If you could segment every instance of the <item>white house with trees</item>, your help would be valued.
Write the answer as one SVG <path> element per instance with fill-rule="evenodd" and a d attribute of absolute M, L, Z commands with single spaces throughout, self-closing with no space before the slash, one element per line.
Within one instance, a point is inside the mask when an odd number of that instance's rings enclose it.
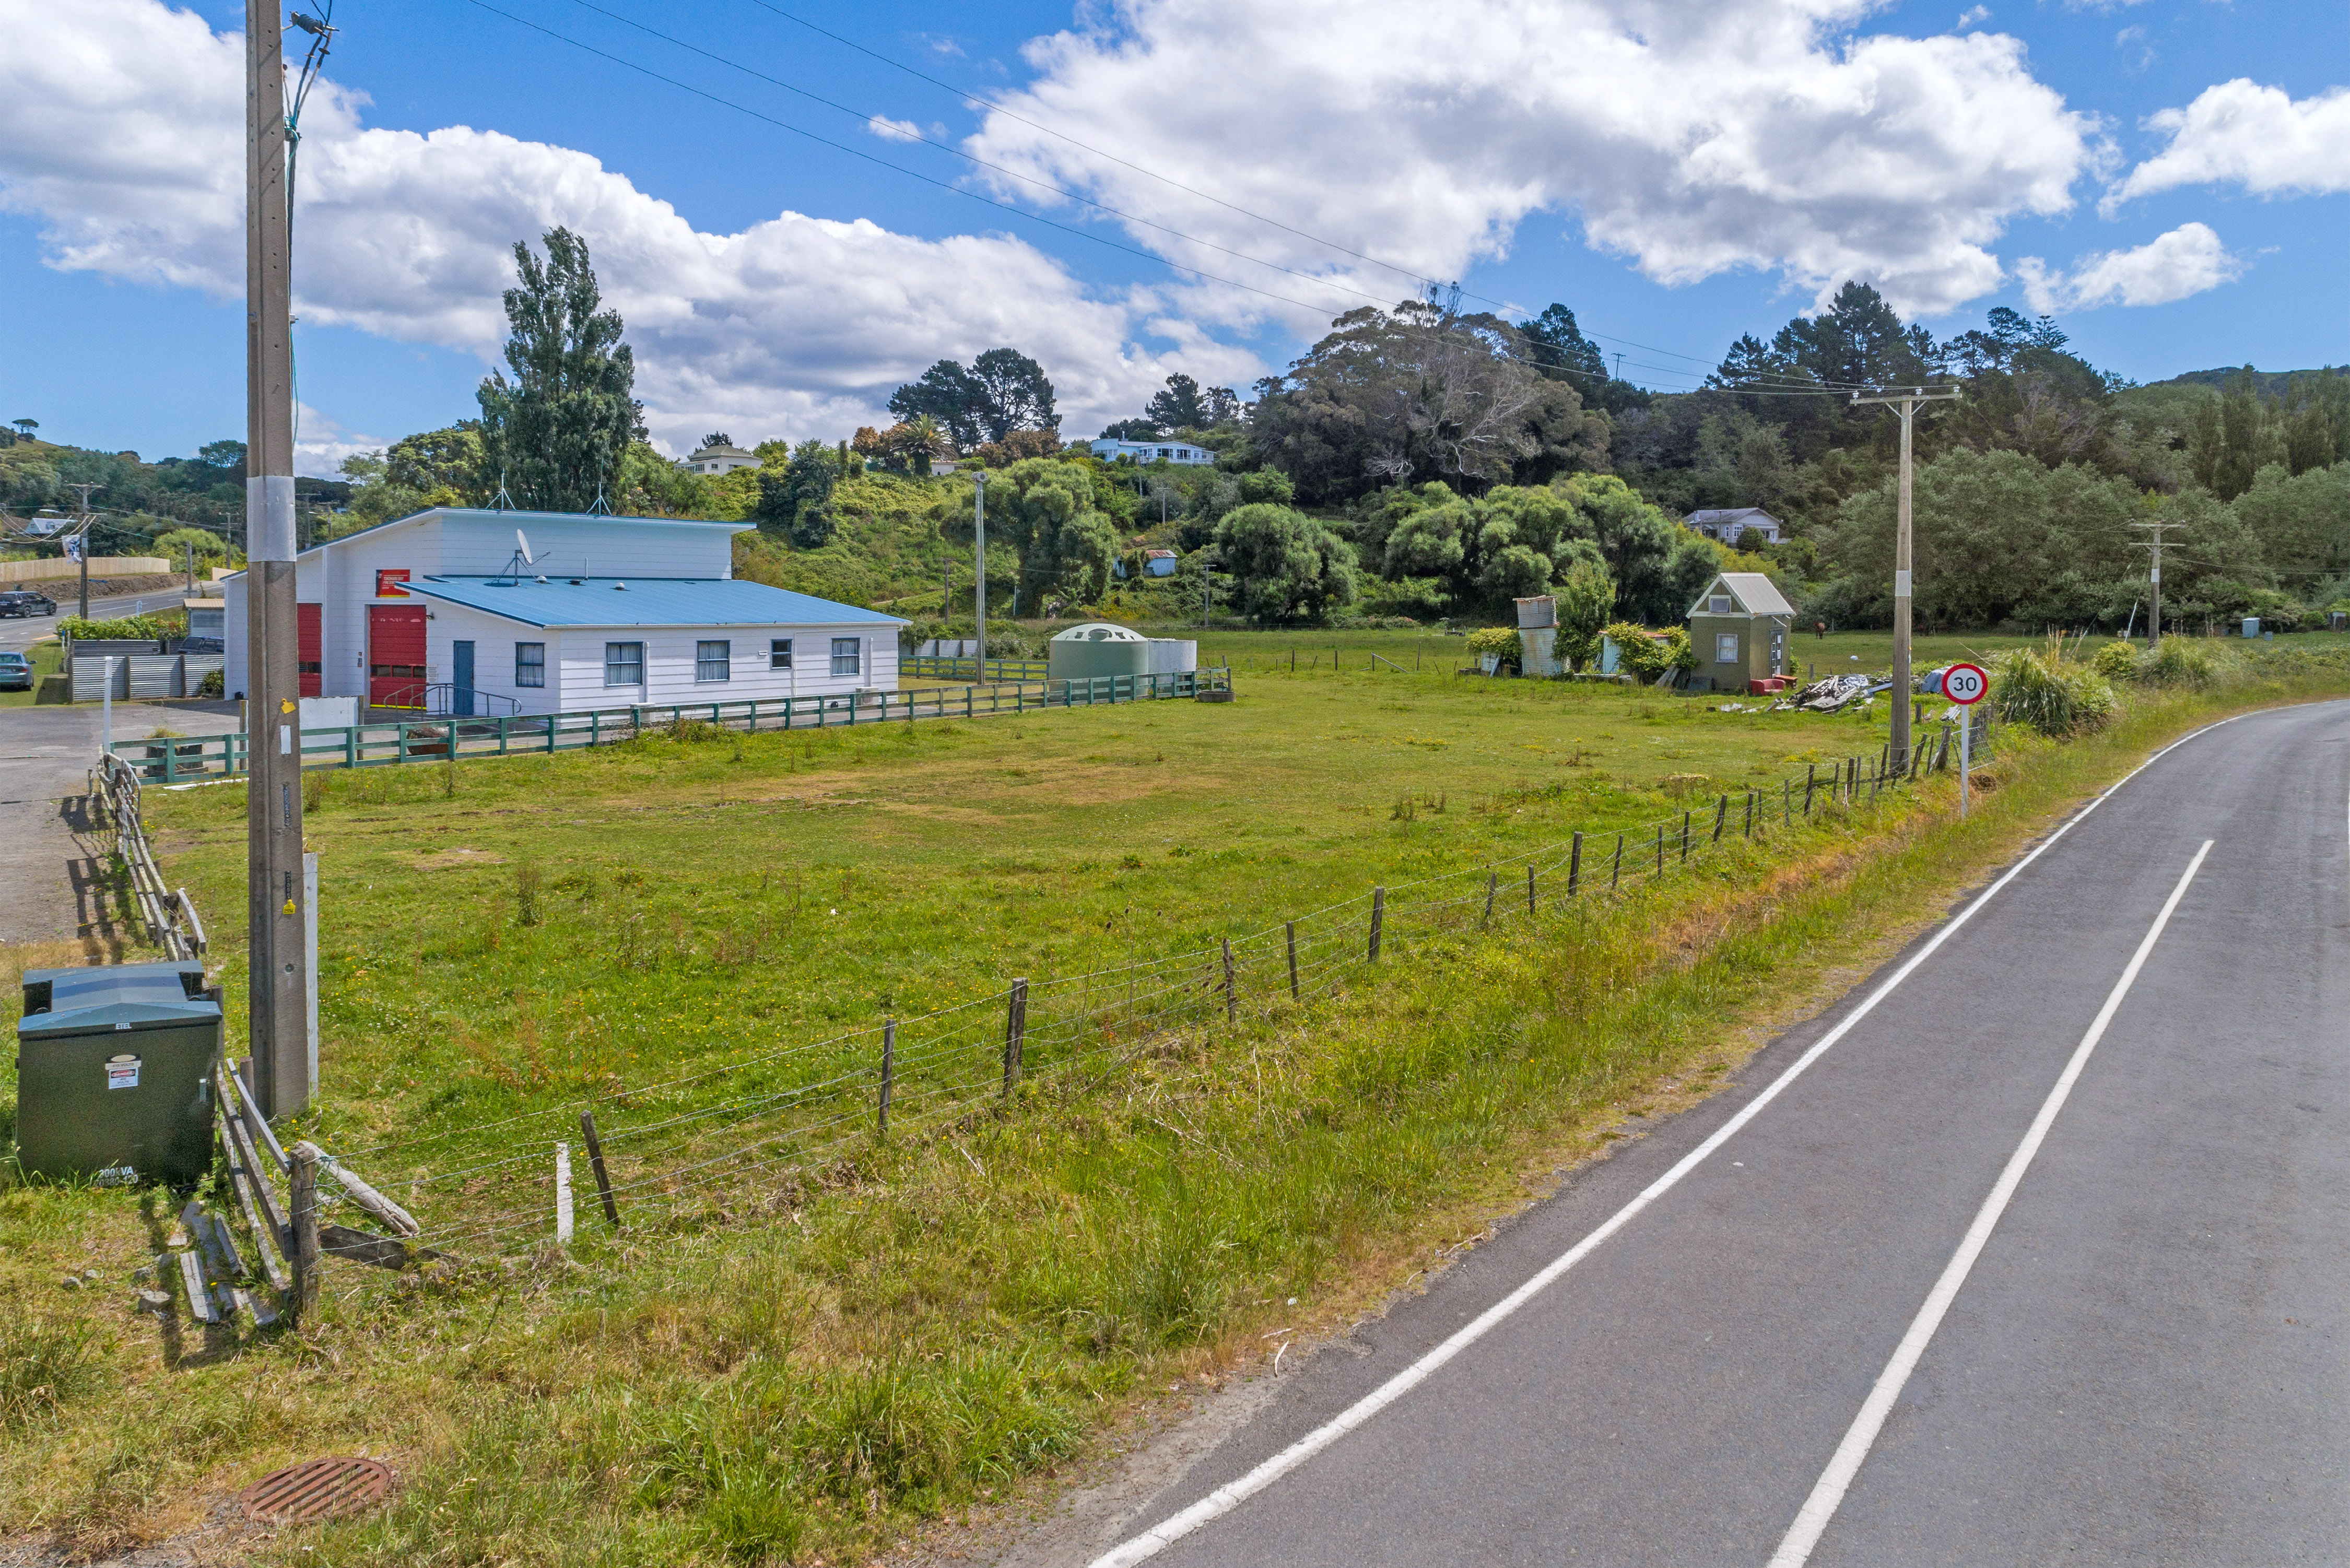
<path fill-rule="evenodd" d="M 302 695 L 357 697 L 367 707 L 480 718 L 629 706 L 847 695 L 897 687 L 900 618 L 732 577 L 732 537 L 748 523 L 438 507 L 313 546 L 296 560 Z M 225 579 L 224 677 L 227 695 L 246 692 L 245 574 Z"/>

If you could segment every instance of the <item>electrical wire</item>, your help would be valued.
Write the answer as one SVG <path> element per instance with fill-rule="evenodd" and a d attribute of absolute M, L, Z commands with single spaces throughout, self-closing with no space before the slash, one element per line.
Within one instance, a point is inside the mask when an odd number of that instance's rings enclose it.
<path fill-rule="evenodd" d="M 477 7 L 581 51 L 779 129 L 949 192 L 1173 271 L 1307 310 L 1327 309 L 1294 296 L 1229 277 L 1045 216 L 933 177 L 670 76 L 482 0 L 468 0 Z M 917 132 L 911 140 L 1121 219 L 1151 228 L 1178 239 L 1384 307 L 1387 301 L 1361 289 L 1257 256 L 1104 203 L 1075 191 L 1020 172 Z M 665 33 L 587 0 L 572 0 L 575 5 L 684 50 L 870 124 L 878 116 L 837 102 Z M 1678 391 L 1729 390 L 1757 397 L 1833 397 L 1859 387 L 1839 383 L 1791 381 L 1768 385 L 1746 383 L 1733 389 L 1680 388 Z M 1546 374 L 1607 385 L 1614 379 L 1499 348 L 1496 353 Z M 1678 368 L 1636 362 L 1635 367 L 1678 377 L 1692 374 Z M 1698 358 L 1659 348 L 1646 349 L 1701 364 Z"/>

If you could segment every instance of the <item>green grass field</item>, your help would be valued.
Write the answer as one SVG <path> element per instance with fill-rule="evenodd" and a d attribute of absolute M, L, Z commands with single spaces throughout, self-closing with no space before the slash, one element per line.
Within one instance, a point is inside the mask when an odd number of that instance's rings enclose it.
<path fill-rule="evenodd" d="M 25 1186 L 0 1196 L 0 1529 L 43 1529 L 93 1554 L 168 1532 L 276 1463 L 359 1448 L 392 1458 L 405 1480 L 381 1514 L 260 1544 L 258 1561 L 349 1563 L 702 1563 L 858 1560 L 931 1524 L 1026 1495 L 1146 1398 L 1253 1361 L 1269 1329 L 1330 1330 L 1609 1138 L 1628 1109 L 1681 1104 L 1731 1069 L 1764 1030 L 1932 915 L 1945 897 L 2160 739 L 2230 704 L 2345 686 L 2323 670 L 2220 694 L 2140 694 L 2115 729 L 2072 747 L 2019 742 L 1969 824 L 1952 822 L 1948 783 L 1700 854 L 1650 884 L 1512 909 L 1494 922 L 1400 902 L 1381 963 L 1289 1003 L 1260 963 L 1235 1023 L 1210 1002 L 1096 1053 L 1045 1059 L 1010 1106 L 958 1106 L 880 1143 L 865 1122 L 823 1158 L 759 1164 L 684 1202 L 639 1190 L 617 1236 L 587 1206 L 568 1256 L 547 1246 L 543 1208 L 525 1244 L 443 1282 L 331 1297 L 323 1321 L 298 1337 L 209 1340 L 125 1312 L 130 1271 L 156 1249 L 164 1199 Z M 304 1127 L 440 1225 L 478 1196 L 430 1179 L 471 1158 L 521 1153 L 538 1195 L 562 1106 L 596 1096 L 608 1128 L 712 1104 L 720 1090 L 641 1086 L 941 1007 L 972 1004 L 972 1064 L 990 1071 L 1006 980 L 1110 971 L 1264 929 L 1288 915 L 1659 816 L 1878 746 L 1884 718 L 1753 714 L 1615 687 L 1346 673 L 1247 678 L 1234 704 L 1159 704 L 793 736 L 660 738 L 590 753 L 312 776 L 309 830 L 322 855 L 324 1103 Z M 167 874 L 194 890 L 240 994 L 242 791 L 223 786 L 148 795 Z M 1360 905 L 1333 919 L 1357 942 Z"/>
<path fill-rule="evenodd" d="M 62 668 L 62 646 L 56 639 L 45 639 L 26 650 L 34 669 L 33 688 L 23 691 L 0 691 L 0 708 L 32 706 L 42 678 L 57 672 Z"/>

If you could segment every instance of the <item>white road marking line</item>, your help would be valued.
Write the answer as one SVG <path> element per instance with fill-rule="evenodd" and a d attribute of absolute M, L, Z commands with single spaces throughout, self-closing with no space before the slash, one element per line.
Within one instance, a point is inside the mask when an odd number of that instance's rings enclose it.
<path fill-rule="evenodd" d="M 1933 936 L 1887 980 L 1713 1134 L 1577 1243 L 1496 1303 L 1370 1394 L 1293 1445 L 1160 1523 L 1094 1560 L 1089 1568 L 1131 1568 L 1236 1507 L 1366 1422 L 1414 1388 L 1563 1275 L 1698 1167 L 1846 1034 L 2012 880 L 2139 773 L 2175 748 L 2243 715 L 2230 715 L 2164 746 L 2102 793 L 2015 864 Z"/>
<path fill-rule="evenodd" d="M 1898 1397 L 2015 1192 L 2071 1091 L 2213 845 L 2207 839 L 2193 857 L 2106 999 L 1875 1386 L 1770 1562 L 1769 1568 L 1804 1568 L 1859 1470 Z"/>

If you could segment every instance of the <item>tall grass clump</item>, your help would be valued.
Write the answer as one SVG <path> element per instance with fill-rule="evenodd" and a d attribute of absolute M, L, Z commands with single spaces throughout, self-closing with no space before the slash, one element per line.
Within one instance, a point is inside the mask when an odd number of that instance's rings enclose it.
<path fill-rule="evenodd" d="M 2113 717 L 2117 702 L 2111 684 L 2088 665 L 2064 659 L 2060 643 L 2053 639 L 2045 651 L 2012 649 L 1994 660 L 1992 700 L 2002 721 L 2020 723 L 2051 738 L 2062 739 L 2102 728 Z"/>
<path fill-rule="evenodd" d="M 2137 678 L 2157 685 L 2200 690 L 2211 685 L 2219 674 L 2220 658 L 2199 639 L 2175 636 L 2160 639 L 2154 649 L 2138 661 Z"/>
<path fill-rule="evenodd" d="M 111 1379 L 103 1336 L 94 1324 L 71 1321 L 55 1324 L 38 1317 L 0 1324 L 0 1431 L 42 1418 L 67 1404 L 101 1390 Z"/>
<path fill-rule="evenodd" d="M 2099 676 L 2110 681 L 2129 680 L 2137 677 L 2140 658 L 2139 651 L 2132 642 L 2123 639 L 2116 639 L 2099 648 L 2090 659 L 2088 667 Z"/>

